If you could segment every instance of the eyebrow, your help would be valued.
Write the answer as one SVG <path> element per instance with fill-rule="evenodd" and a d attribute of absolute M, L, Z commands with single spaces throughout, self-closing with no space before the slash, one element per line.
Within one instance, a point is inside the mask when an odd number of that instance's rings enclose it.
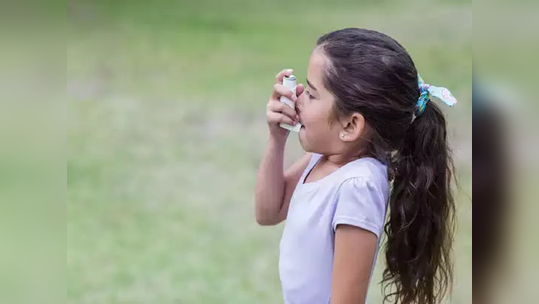
<path fill-rule="evenodd" d="M 313 85 L 312 84 L 307 78 L 306 80 L 307 84 L 316 91 L 317 91 L 317 88 Z"/>

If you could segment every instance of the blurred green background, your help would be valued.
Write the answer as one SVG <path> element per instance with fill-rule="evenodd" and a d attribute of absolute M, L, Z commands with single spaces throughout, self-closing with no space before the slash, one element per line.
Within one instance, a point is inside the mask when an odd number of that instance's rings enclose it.
<path fill-rule="evenodd" d="M 284 68 L 294 68 L 299 79 L 304 79 L 309 55 L 318 37 L 329 31 L 346 27 L 366 27 L 387 33 L 402 43 L 409 51 L 427 82 L 449 87 L 460 102 L 459 106 L 447 112 L 461 187 L 458 193 L 458 229 L 455 247 L 456 281 L 451 304 L 471 304 L 472 286 L 471 164 L 472 160 L 471 94 L 472 90 L 472 2 L 456 0 L 361 1 L 279 0 L 266 1 L 230 0 L 79 1 L 68 0 L 67 63 L 67 304 L 106 303 L 266 304 L 283 303 L 278 274 L 278 244 L 283 227 L 258 227 L 253 216 L 255 174 L 266 140 L 265 107 L 277 72 Z M 369 303 L 381 303 L 380 275 L 384 264 L 380 260 L 369 295 Z M 293 162 L 302 152 L 295 137 L 291 135 L 287 151 L 287 163 Z"/>

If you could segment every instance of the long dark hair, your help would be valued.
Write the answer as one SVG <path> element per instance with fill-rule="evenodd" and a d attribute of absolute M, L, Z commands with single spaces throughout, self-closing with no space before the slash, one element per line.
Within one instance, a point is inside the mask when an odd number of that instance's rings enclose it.
<path fill-rule="evenodd" d="M 369 139 L 368 153 L 387 164 L 390 172 L 392 187 L 389 204 L 389 214 L 385 229 L 387 240 L 385 251 L 386 263 L 383 278 L 385 300 L 401 304 L 438 304 L 451 288 L 453 276 L 451 254 L 453 239 L 455 206 L 451 190 L 453 164 L 447 140 L 446 122 L 443 114 L 434 102 L 429 102 L 423 113 L 416 117 L 416 104 L 420 95 L 417 70 L 410 56 L 402 46 L 389 36 L 375 31 L 355 28 L 348 28 L 329 33 L 318 39 L 317 46 L 329 59 L 324 83 L 336 98 L 334 113 L 339 117 L 357 112 L 362 114 L 373 131 Z"/>

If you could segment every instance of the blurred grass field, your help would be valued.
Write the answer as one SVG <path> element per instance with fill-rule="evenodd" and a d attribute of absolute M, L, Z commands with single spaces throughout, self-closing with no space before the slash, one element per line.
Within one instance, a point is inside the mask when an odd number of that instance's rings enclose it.
<path fill-rule="evenodd" d="M 270 228 L 256 226 L 253 215 L 255 174 L 267 136 L 264 112 L 275 74 L 283 68 L 294 68 L 298 77 L 304 79 L 309 54 L 318 36 L 335 29 L 354 26 L 372 28 L 393 36 L 407 48 L 427 82 L 449 87 L 461 103 L 448 113 L 452 139 L 460 174 L 458 231 L 455 249 L 456 283 L 451 304 L 471 304 L 472 286 L 471 161 L 472 5 L 471 1 L 310 1 L 185 0 L 127 1 L 68 1 L 67 68 L 67 304 L 107 303 L 266 304 L 282 303 L 277 260 L 281 226 Z M 369 296 L 370 303 L 381 303 L 379 280 L 383 264 L 379 262 Z M 302 153 L 296 139 L 291 136 L 286 161 L 291 162 Z"/>

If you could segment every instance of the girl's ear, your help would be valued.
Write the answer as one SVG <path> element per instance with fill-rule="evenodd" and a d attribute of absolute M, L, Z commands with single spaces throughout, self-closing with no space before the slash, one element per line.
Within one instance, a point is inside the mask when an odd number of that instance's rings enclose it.
<path fill-rule="evenodd" d="M 364 116 L 358 113 L 354 113 L 346 119 L 340 120 L 343 128 L 339 136 L 342 141 L 351 142 L 356 141 L 364 135 L 365 129 L 365 120 Z"/>

